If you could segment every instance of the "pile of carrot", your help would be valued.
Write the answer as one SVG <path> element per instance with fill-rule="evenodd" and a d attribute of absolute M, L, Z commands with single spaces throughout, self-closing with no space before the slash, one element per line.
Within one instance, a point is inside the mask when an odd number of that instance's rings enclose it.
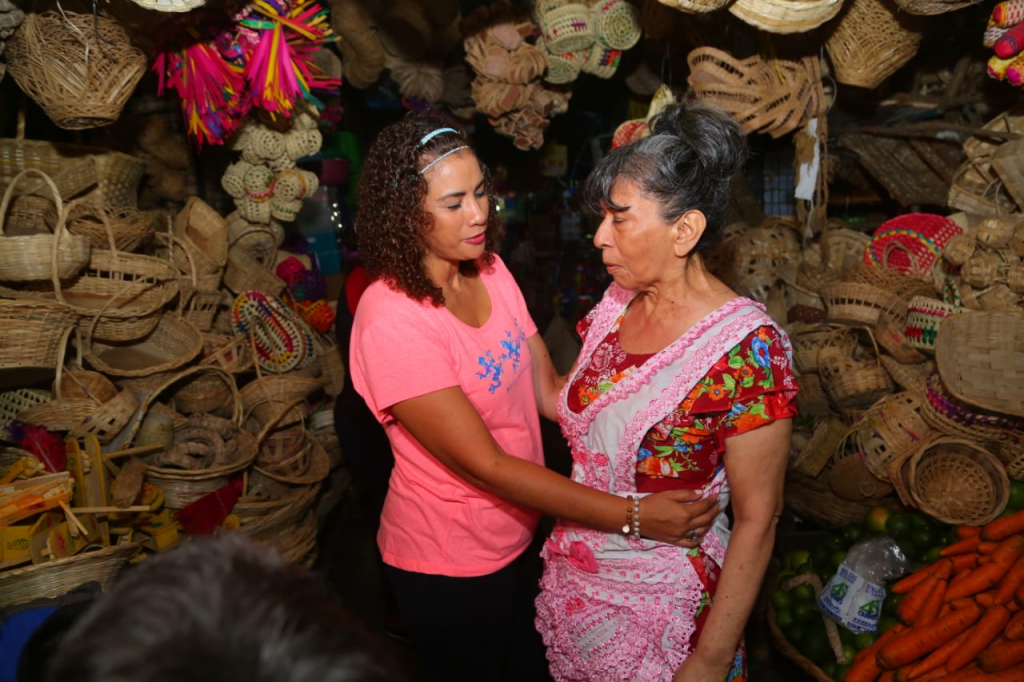
<path fill-rule="evenodd" d="M 897 608 L 898 624 L 890 628 L 871 645 L 857 654 L 844 682 L 902 682 L 936 680 L 947 682 L 1024 682 L 1024 510 L 995 520 L 984 526 L 961 526 L 957 528 L 958 540 L 941 551 L 939 560 L 901 579 L 890 588 L 891 593 L 904 595 Z"/>

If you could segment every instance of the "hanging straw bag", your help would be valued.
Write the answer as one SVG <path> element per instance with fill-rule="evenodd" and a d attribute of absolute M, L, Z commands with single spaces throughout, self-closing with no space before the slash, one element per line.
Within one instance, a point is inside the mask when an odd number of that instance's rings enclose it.
<path fill-rule="evenodd" d="M 843 13 L 825 41 L 825 47 L 832 62 L 834 76 L 839 83 L 871 89 L 878 86 L 913 57 L 917 52 L 923 34 L 910 15 L 899 13 L 897 8 L 884 0 L 849 0 Z"/>
<path fill-rule="evenodd" d="M 68 235 L 55 251 L 56 236 L 66 231 L 64 206 L 57 188 L 45 173 L 35 170 L 27 170 L 17 174 L 7 187 L 0 205 L 0 281 L 17 282 L 65 279 L 73 277 L 88 264 L 91 250 L 90 240 L 82 236 Z M 20 182 L 34 176 L 42 179 L 51 193 L 57 213 L 61 217 L 54 229 L 54 234 L 39 234 L 24 236 L 8 236 L 4 234 L 4 223 L 14 190 Z M 38 222 L 45 223 L 40 215 Z"/>
<path fill-rule="evenodd" d="M 806 32 L 814 29 L 836 16 L 843 6 L 843 0 L 738 0 L 729 7 L 729 12 L 746 23 L 767 32 L 785 34 Z"/>
<path fill-rule="evenodd" d="M 943 384 L 956 399 L 990 411 L 1024 418 L 1024 312 L 971 312 L 946 318 L 940 325 L 935 345 L 936 365 Z"/>
<path fill-rule="evenodd" d="M 132 46 L 129 37 L 120 24 L 104 13 L 96 15 L 49 11 L 40 14 L 28 13 L 22 27 L 10 40 L 8 48 L 8 69 L 19 86 L 37 102 L 57 125 L 66 129 L 82 129 L 108 125 L 119 118 L 122 109 L 146 70 L 146 58 L 142 51 Z"/>

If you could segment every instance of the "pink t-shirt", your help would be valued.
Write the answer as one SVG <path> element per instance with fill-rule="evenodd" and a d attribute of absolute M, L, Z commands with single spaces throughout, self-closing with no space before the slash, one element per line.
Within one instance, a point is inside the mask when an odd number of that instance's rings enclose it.
<path fill-rule="evenodd" d="M 460 321 L 447 308 L 417 302 L 377 280 L 367 288 L 356 311 L 352 335 L 350 369 L 354 387 L 385 427 L 396 458 L 382 515 L 378 541 L 385 563 L 404 570 L 458 577 L 482 576 L 497 571 L 518 556 L 531 541 L 540 515 L 476 488 L 445 468 L 390 413 L 389 408 L 397 403 L 449 387 L 460 386 L 502 449 L 511 455 L 543 465 L 539 420 L 532 379 L 532 363 L 526 339 L 537 333 L 519 289 L 503 262 L 496 257 L 492 266 L 482 268 L 481 277 L 491 298 L 492 313 L 479 330 Z"/>

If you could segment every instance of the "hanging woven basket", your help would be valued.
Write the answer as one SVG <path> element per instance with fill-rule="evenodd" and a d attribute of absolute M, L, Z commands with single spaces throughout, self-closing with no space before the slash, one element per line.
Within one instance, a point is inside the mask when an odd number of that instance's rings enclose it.
<path fill-rule="evenodd" d="M 36 101 L 57 125 L 66 129 L 84 129 L 107 125 L 118 119 L 122 109 L 146 70 L 146 59 L 142 51 L 132 46 L 129 37 L 120 24 L 104 13 L 96 15 L 48 11 L 40 14 L 28 14 L 23 25 L 8 43 L 8 69 L 19 86 Z"/>
<path fill-rule="evenodd" d="M 923 34 L 910 15 L 900 13 L 898 8 L 884 0 L 849 0 L 844 12 L 826 40 L 825 46 L 833 65 L 833 74 L 837 81 L 844 84 L 871 89 L 878 86 L 916 54 Z"/>
<path fill-rule="evenodd" d="M 767 32 L 785 34 L 806 32 L 816 28 L 836 16 L 843 6 L 843 0 L 738 0 L 729 7 L 729 11 L 744 22 Z"/>

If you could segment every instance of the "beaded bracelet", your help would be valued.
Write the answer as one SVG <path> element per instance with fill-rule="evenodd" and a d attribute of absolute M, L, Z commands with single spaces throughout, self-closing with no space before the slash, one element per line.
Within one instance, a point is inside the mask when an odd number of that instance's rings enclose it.
<path fill-rule="evenodd" d="M 640 539 L 640 513 L 639 504 L 640 500 L 639 496 L 627 495 L 627 511 L 626 522 L 621 529 L 623 534 L 636 539 Z"/>

